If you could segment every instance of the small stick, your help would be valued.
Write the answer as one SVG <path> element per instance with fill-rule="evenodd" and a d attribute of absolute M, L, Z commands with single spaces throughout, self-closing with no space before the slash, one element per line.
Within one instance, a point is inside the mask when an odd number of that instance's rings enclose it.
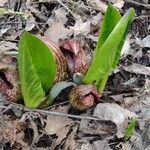
<path fill-rule="evenodd" d="M 136 5 L 146 7 L 144 8 L 150 9 L 150 5 L 148 4 L 144 4 L 137 2 L 136 2 L 132 0 L 125 0 L 125 1 Z"/>
<path fill-rule="evenodd" d="M 1 41 L 6 41 L 15 42 L 19 42 L 19 40 L 14 40 L 8 39 L 0 38 Z"/>
<path fill-rule="evenodd" d="M 138 16 L 134 18 L 134 20 L 138 19 L 142 19 L 150 17 L 150 15 L 140 15 L 142 16 Z"/>
<path fill-rule="evenodd" d="M 14 21 L 11 21 L 7 22 L 0 22 L 0 25 L 7 24 L 23 24 L 21 23 L 25 24 L 26 22 L 27 21 L 23 21 L 21 22 L 17 21 L 13 22 Z M 40 25 L 46 24 L 43 22 L 28 22 L 30 24 L 35 24 L 33 23 Z"/>
<path fill-rule="evenodd" d="M 75 15 L 66 5 L 61 2 L 61 0 L 57 0 L 57 2 L 65 8 L 75 19 L 78 19 L 76 15 L 75 17 Z"/>
<path fill-rule="evenodd" d="M 51 115 L 60 116 L 64 117 L 68 117 L 76 119 L 82 119 L 91 120 L 100 121 L 104 121 L 100 119 L 95 117 L 89 116 L 84 116 L 76 115 L 68 114 L 60 112 L 50 111 L 38 109 L 30 109 L 24 106 L 16 104 L 17 103 L 10 103 L 12 109 L 13 107 L 16 108 L 29 112 L 37 112 L 42 114 Z M 0 104 L 0 108 L 6 108 L 9 106 L 1 106 Z"/>
<path fill-rule="evenodd" d="M 85 116 L 75 115 L 63 113 L 61 112 L 49 111 L 37 109 L 33 109 L 32 111 L 34 112 L 38 112 L 43 114 L 52 115 L 60 116 L 64 117 L 68 117 L 76 119 L 85 119 L 90 120 L 101 121 L 103 121 L 98 118 L 89 116 Z"/>

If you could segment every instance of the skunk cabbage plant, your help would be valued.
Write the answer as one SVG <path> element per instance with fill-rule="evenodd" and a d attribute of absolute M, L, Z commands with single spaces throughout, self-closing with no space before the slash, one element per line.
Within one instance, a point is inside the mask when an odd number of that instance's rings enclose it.
<path fill-rule="evenodd" d="M 91 65 L 89 65 L 89 61 L 84 50 L 82 48 L 79 41 L 72 39 L 68 39 L 64 42 L 60 44 L 60 48 L 49 39 L 45 37 L 37 37 L 27 32 L 24 32 L 21 37 L 19 44 L 19 55 L 18 53 L 19 70 L 21 89 L 24 101 L 26 106 L 32 108 L 36 108 L 46 104 L 52 104 L 53 100 L 48 100 L 45 98 L 47 94 L 55 83 L 62 81 L 68 77 L 68 75 L 72 75 L 75 73 L 79 73 L 83 74 L 83 80 L 80 85 L 73 87 L 70 92 L 68 96 L 70 102 L 72 106 L 80 110 L 84 110 L 92 106 L 98 102 L 105 87 L 109 75 L 113 69 L 117 66 L 120 56 L 121 50 L 123 46 L 128 30 L 133 18 L 135 13 L 133 8 L 130 8 L 121 18 L 119 11 L 110 4 L 108 7 L 102 23 L 96 48 Z M 65 82 L 65 88 L 69 85 L 75 85 L 71 83 L 67 84 Z M 51 91 L 55 91 L 54 89 Z"/>
<path fill-rule="evenodd" d="M 69 97 L 72 106 L 76 106 L 76 108 L 80 110 L 84 110 L 88 108 L 88 106 L 90 107 L 97 103 L 101 99 L 97 100 L 97 98 L 99 94 L 99 99 L 101 97 L 101 93 L 102 93 L 104 89 L 110 73 L 117 66 L 120 56 L 121 50 L 123 46 L 127 33 L 128 30 L 133 18 L 135 13 L 133 8 L 131 8 L 125 13 L 123 17 L 122 17 L 117 9 L 110 5 L 109 5 L 105 14 L 99 34 L 99 38 L 98 39 L 94 57 L 93 58 L 92 63 L 85 76 L 84 75 L 83 83 L 88 86 L 84 87 L 80 86 L 81 88 L 80 90 L 79 87 L 75 87 L 70 91 L 73 95 Z M 98 93 L 97 91 L 98 94 L 95 94 L 89 90 L 89 85 L 96 86 Z M 88 91 L 90 92 L 88 93 L 87 93 L 83 96 L 84 91 L 82 90 Z M 80 91 L 81 93 L 77 92 Z M 93 95 L 90 97 L 88 96 Z"/>

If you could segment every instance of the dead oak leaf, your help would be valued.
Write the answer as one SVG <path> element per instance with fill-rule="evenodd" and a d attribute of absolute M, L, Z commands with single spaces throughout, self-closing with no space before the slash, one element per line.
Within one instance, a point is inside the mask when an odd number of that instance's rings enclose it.
<path fill-rule="evenodd" d="M 74 123 L 71 119 L 65 117 L 57 116 L 55 116 L 51 115 L 47 117 L 46 125 L 45 129 L 46 133 L 52 135 L 52 134 L 56 134 L 57 136 L 57 140 L 56 138 L 55 142 L 52 143 L 51 148 L 52 149 L 54 149 L 64 141 L 64 139 L 66 139 L 71 127 Z"/>
<path fill-rule="evenodd" d="M 111 121 L 116 124 L 117 128 L 117 135 L 119 138 L 124 136 L 124 133 L 126 128 L 128 124 L 128 118 L 137 118 L 138 116 L 134 113 L 124 108 L 117 104 L 113 103 L 101 103 L 97 105 L 94 111 L 94 116 L 99 118 L 99 119 L 107 121 Z"/>
<path fill-rule="evenodd" d="M 63 143 L 64 139 L 68 138 L 67 137 L 67 135 L 70 129 L 70 125 L 68 125 L 62 128 L 62 129 L 57 132 L 57 137 L 56 141 L 52 143 L 51 149 L 55 149 L 55 148 Z"/>
<path fill-rule="evenodd" d="M 57 116 L 49 115 L 47 118 L 46 125 L 45 129 L 46 133 L 52 135 L 52 134 L 56 134 L 62 129 L 68 125 L 70 125 L 74 122 L 70 119 L 65 117 Z"/>
<path fill-rule="evenodd" d="M 0 41 L 0 59 L 4 56 L 2 54 L 11 50 L 17 50 L 18 49 L 17 44 L 12 42 L 6 41 Z"/>
<path fill-rule="evenodd" d="M 98 13 L 98 14 L 91 18 L 90 18 L 85 22 L 83 22 L 82 18 L 78 19 L 73 27 L 70 27 L 71 31 L 72 29 L 75 36 L 80 35 L 85 36 L 94 31 L 98 29 L 99 29 L 99 27 L 102 17 L 101 13 Z"/>
<path fill-rule="evenodd" d="M 102 2 L 99 0 L 86 0 L 87 4 L 92 7 L 104 13 L 105 13 L 107 8 L 107 4 L 103 2 Z"/>
<path fill-rule="evenodd" d="M 121 66 L 125 71 L 137 74 L 140 74 L 150 76 L 150 67 L 149 67 L 135 63 L 130 64 L 132 65 L 126 66 Z"/>
<path fill-rule="evenodd" d="M 66 10 L 65 9 L 61 7 L 61 8 L 58 9 L 53 12 L 53 17 L 49 18 L 50 19 L 46 22 L 51 26 L 45 31 L 44 35 L 50 38 L 53 42 L 58 43 L 58 42 L 60 39 L 64 39 L 66 38 L 73 33 L 71 29 L 66 28 L 64 25 L 66 24 L 67 20 L 68 20 L 66 16 L 67 14 Z"/>
<path fill-rule="evenodd" d="M 119 9 L 121 9 L 122 8 L 124 4 L 124 0 L 115 0 L 114 4 L 113 5 L 117 7 Z"/>
<path fill-rule="evenodd" d="M 36 22 L 35 19 L 32 14 L 31 14 L 27 16 L 26 19 L 26 25 L 25 29 L 26 31 L 30 31 L 36 26 Z"/>
<path fill-rule="evenodd" d="M 0 117 L 1 121 L 0 126 L 0 140 L 3 144 L 4 143 L 10 142 L 11 146 L 15 144 L 16 143 L 21 144 L 23 147 L 26 146 L 28 145 L 23 141 L 24 137 L 24 131 L 27 127 L 27 126 L 24 122 L 20 122 L 17 118 L 16 120 L 13 119 L 9 116 L 4 115 Z"/>
<path fill-rule="evenodd" d="M 0 7 L 3 7 L 6 2 L 8 2 L 8 0 L 0 0 Z"/>
<path fill-rule="evenodd" d="M 95 149 L 96 150 L 112 150 L 110 147 L 108 140 L 109 142 L 109 138 L 105 138 L 104 140 L 100 140 L 96 141 L 93 142 L 93 146 Z"/>
<path fill-rule="evenodd" d="M 75 150 L 76 148 L 76 143 L 75 139 L 77 132 L 78 126 L 76 125 L 72 127 L 72 131 L 68 136 L 64 145 L 63 149 L 66 150 Z"/>
<path fill-rule="evenodd" d="M 44 34 L 45 36 L 50 38 L 53 42 L 58 43 L 58 42 L 60 39 L 64 39 L 68 37 L 72 34 L 72 30 L 65 28 L 63 23 L 61 22 L 54 22 L 45 32 Z"/>
<path fill-rule="evenodd" d="M 143 47 L 147 47 L 150 48 L 150 35 L 146 36 L 141 42 L 141 44 Z"/>

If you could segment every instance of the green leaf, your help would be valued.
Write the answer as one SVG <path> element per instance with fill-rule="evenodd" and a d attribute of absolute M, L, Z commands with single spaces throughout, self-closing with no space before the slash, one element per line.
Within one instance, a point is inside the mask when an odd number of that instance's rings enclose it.
<path fill-rule="evenodd" d="M 119 45 L 117 50 L 115 58 L 113 64 L 112 68 L 116 68 L 116 67 L 118 64 L 120 57 L 122 48 L 124 44 L 128 31 L 129 28 L 132 22 L 133 17 L 131 16 L 130 15 L 128 22 L 126 29 L 126 30 Z M 134 17 L 134 14 L 133 15 Z"/>
<path fill-rule="evenodd" d="M 72 82 L 62 81 L 57 83 L 52 87 L 52 88 L 50 92 L 50 98 L 54 100 L 61 92 L 63 90 L 67 88 L 68 87 L 72 86 L 76 86 L 76 84 Z"/>
<path fill-rule="evenodd" d="M 129 9 L 126 14 L 122 17 L 116 25 L 113 30 L 111 29 L 109 32 L 104 31 L 104 29 L 109 28 L 109 24 L 106 24 L 106 27 L 104 27 L 105 25 L 105 20 L 111 20 L 113 21 L 114 18 L 116 18 L 114 22 L 115 22 L 114 25 L 117 21 L 117 18 L 119 19 L 119 17 L 117 10 L 113 7 L 112 6 L 110 7 L 109 5 L 106 15 L 107 19 L 105 17 L 104 19 L 103 27 L 102 32 L 104 33 L 100 33 L 100 37 L 96 48 L 96 53 L 93 59 L 92 64 L 89 69 L 87 73 L 84 78 L 84 82 L 87 84 L 96 84 L 98 90 L 101 92 L 104 90 L 108 77 L 111 71 L 115 66 L 116 62 L 118 62 L 118 58 L 120 57 L 120 52 L 119 52 L 122 47 L 123 43 L 124 42 L 127 30 L 135 13 L 133 8 Z M 109 12 L 114 12 L 114 16 L 118 16 L 118 17 L 112 17 L 113 15 Z M 104 34 L 108 35 L 107 36 L 102 35 Z M 109 18 L 109 13 L 111 14 Z M 100 38 L 102 37 L 103 39 Z"/>
<path fill-rule="evenodd" d="M 111 5 L 108 5 L 108 7 L 102 23 L 101 28 L 99 34 L 99 36 L 96 48 L 96 52 L 100 49 L 105 42 L 108 37 L 118 22 L 121 18 L 121 15 L 119 11 Z"/>
<path fill-rule="evenodd" d="M 21 37 L 19 44 L 18 60 L 19 66 L 19 72 L 21 84 L 21 88 L 25 104 L 27 107 L 36 108 L 40 106 L 40 104 L 44 102 L 45 98 L 45 92 L 47 92 L 51 87 L 55 79 L 56 71 L 56 66 L 54 58 L 52 53 L 49 49 L 40 39 L 33 35 L 27 32 L 24 32 Z"/>
<path fill-rule="evenodd" d="M 125 132 L 125 137 L 124 135 L 125 140 L 128 140 L 133 134 L 135 130 L 136 124 L 136 119 L 134 118 L 132 118 Z"/>

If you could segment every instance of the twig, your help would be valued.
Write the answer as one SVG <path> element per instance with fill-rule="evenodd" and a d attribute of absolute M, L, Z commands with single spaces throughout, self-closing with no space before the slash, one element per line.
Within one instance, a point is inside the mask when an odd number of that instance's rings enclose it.
<path fill-rule="evenodd" d="M 0 114 L 1 116 L 11 108 L 10 104 L 9 106 L 6 106 L 0 105 L 0 109 L 4 109 L 4 110 L 0 112 Z"/>
<path fill-rule="evenodd" d="M 77 119 L 85 119 L 99 121 L 103 121 L 95 117 L 86 116 L 82 116 L 69 114 L 59 112 L 49 111 L 37 109 L 34 109 L 33 112 L 35 111 L 36 112 L 43 113 L 41 114 L 53 115 L 67 117 L 69 117 Z"/>
<path fill-rule="evenodd" d="M 8 39 L 0 38 L 1 41 L 6 41 L 15 42 L 19 42 L 19 40 L 14 40 Z"/>
<path fill-rule="evenodd" d="M 140 16 L 134 17 L 134 20 L 140 19 L 144 19 L 150 17 L 150 15 L 142 15 Z"/>
<path fill-rule="evenodd" d="M 148 4 L 144 4 L 131 0 L 125 0 L 125 1 L 136 5 L 146 7 L 144 8 L 150 9 L 150 5 Z"/>
<path fill-rule="evenodd" d="M 3 24 L 25 24 L 26 22 L 25 21 L 22 21 L 22 22 L 16 21 L 16 22 L 10 21 L 10 22 L 1 22 L 0 25 L 3 25 Z M 29 24 L 34 24 L 35 23 L 35 24 L 42 25 L 45 24 L 44 22 L 28 22 Z M 47 23 L 46 24 L 47 24 Z"/>
<path fill-rule="evenodd" d="M 50 111 L 38 109 L 30 109 L 24 106 L 16 104 L 17 103 L 10 103 L 12 109 L 13 107 L 16 108 L 29 112 L 36 112 L 47 115 L 53 115 L 57 116 L 68 117 L 76 119 L 84 119 L 91 120 L 100 121 L 104 121 L 100 119 L 95 117 L 89 116 L 84 116 L 76 115 L 68 114 L 60 112 Z M 0 108 L 8 108 L 5 106 L 0 106 Z M 7 102 L 6 104 L 8 104 Z"/>
<path fill-rule="evenodd" d="M 60 1 L 62 0 L 57 0 L 57 2 L 65 8 L 75 19 L 78 19 L 76 15 L 64 4 Z"/>
<path fill-rule="evenodd" d="M 0 109 L 5 109 L 9 107 L 7 106 L 0 105 Z"/>
<path fill-rule="evenodd" d="M 5 51 L 3 52 L 1 53 L 5 55 L 17 56 L 18 55 L 18 51 Z"/>
<path fill-rule="evenodd" d="M 55 107 L 62 105 L 68 104 L 69 102 L 70 101 L 66 101 L 56 104 L 53 105 L 45 108 L 44 109 L 44 110 L 48 110 Z"/>

